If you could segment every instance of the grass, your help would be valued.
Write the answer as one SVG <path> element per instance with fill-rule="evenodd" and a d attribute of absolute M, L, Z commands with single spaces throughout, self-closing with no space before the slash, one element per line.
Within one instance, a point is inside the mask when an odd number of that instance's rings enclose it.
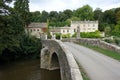
<path fill-rule="evenodd" d="M 82 45 L 96 51 L 108 56 L 117 60 L 120 61 L 120 53 L 112 51 L 105 49 L 99 48 L 101 47 L 87 45 L 81 44 L 79 45 Z"/>

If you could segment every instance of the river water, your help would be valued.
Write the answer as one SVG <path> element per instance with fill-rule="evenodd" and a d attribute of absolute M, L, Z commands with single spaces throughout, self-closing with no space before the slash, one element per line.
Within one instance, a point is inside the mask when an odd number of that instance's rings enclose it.
<path fill-rule="evenodd" d="M 39 60 L 29 60 L 31 61 L 26 61 L 22 62 L 24 61 L 20 62 L 16 62 L 8 65 L 2 66 L 0 66 L 0 80 L 61 80 L 60 77 L 60 70 L 48 71 L 50 70 L 40 69 L 40 64 Z"/>

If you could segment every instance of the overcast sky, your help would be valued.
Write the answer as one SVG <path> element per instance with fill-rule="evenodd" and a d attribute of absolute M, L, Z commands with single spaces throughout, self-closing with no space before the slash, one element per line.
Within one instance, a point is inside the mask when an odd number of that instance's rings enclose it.
<path fill-rule="evenodd" d="M 103 11 L 106 10 L 113 8 L 120 7 L 120 0 L 30 0 L 29 7 L 30 5 L 30 10 L 31 12 L 36 11 L 43 11 L 44 10 L 49 12 L 52 11 L 62 11 L 67 9 L 76 10 L 78 8 L 82 7 L 82 6 L 87 4 L 91 6 L 93 9 L 93 10 L 97 8 L 101 8 Z"/>

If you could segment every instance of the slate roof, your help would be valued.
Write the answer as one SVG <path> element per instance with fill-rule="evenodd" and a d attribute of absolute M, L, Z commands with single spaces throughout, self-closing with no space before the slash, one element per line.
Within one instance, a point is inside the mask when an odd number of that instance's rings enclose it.
<path fill-rule="evenodd" d="M 28 28 L 46 28 L 47 27 L 47 23 L 38 23 L 32 22 L 34 23 L 29 24 Z"/>

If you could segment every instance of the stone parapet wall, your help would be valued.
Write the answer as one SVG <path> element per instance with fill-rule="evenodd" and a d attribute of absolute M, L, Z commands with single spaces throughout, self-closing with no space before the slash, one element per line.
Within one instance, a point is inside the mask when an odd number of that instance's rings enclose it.
<path fill-rule="evenodd" d="M 80 43 L 88 45 L 95 46 L 99 47 L 103 49 L 107 49 L 111 51 L 114 51 L 120 53 L 120 47 L 116 45 L 111 44 L 103 41 L 99 39 L 92 39 L 83 38 L 79 39 L 65 39 L 61 41 L 66 41 L 71 42 Z"/>

